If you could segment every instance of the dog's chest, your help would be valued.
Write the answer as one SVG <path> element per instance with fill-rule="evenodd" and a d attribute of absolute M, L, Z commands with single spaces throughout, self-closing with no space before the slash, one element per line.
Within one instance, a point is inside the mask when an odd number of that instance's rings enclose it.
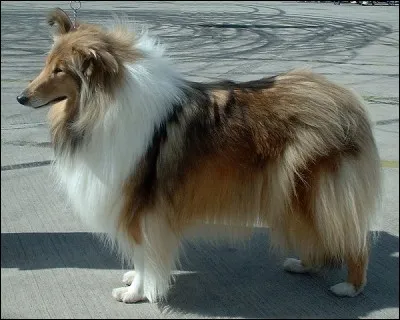
<path fill-rule="evenodd" d="M 75 212 L 79 214 L 83 221 L 96 232 L 104 232 L 110 234 L 115 234 L 117 228 L 118 218 L 120 214 L 122 205 L 122 198 L 121 189 L 100 179 L 84 162 L 77 162 L 69 166 L 62 166 L 60 165 L 56 168 Z"/>

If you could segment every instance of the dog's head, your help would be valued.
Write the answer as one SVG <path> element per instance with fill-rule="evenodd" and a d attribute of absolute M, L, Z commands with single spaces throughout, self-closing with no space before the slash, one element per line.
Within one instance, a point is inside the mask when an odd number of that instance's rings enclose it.
<path fill-rule="evenodd" d="M 121 76 L 123 62 L 137 58 L 133 49 L 133 37 L 129 38 L 119 31 L 109 32 L 97 26 L 83 24 L 74 26 L 67 14 L 62 10 L 57 8 L 48 15 L 48 24 L 55 27 L 54 42 L 52 48 L 47 57 L 44 67 L 40 73 L 17 97 L 17 101 L 23 105 L 30 106 L 36 108 L 48 105 L 61 100 L 67 100 L 72 104 L 78 103 L 83 86 L 87 90 L 98 91 L 100 86 L 102 92 L 110 90 Z"/>

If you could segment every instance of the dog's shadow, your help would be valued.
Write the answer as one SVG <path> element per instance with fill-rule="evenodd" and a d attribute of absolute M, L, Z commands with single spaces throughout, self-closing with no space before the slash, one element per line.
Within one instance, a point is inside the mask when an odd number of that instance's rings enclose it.
<path fill-rule="evenodd" d="M 233 247 L 228 245 L 216 246 L 206 243 L 184 245 L 185 256 L 182 260 L 182 269 L 190 272 L 178 274 L 165 303 L 159 305 L 166 313 L 170 310 L 215 317 L 266 318 L 358 318 L 386 308 L 399 308 L 399 256 L 399 238 L 382 231 L 372 249 L 368 275 L 368 283 L 363 293 L 353 298 L 340 298 L 335 296 L 328 290 L 330 286 L 346 280 L 346 270 L 328 270 L 319 274 L 309 275 L 289 274 L 282 269 L 283 258 L 268 251 L 268 238 L 265 232 L 257 232 L 247 245 Z"/>
<path fill-rule="evenodd" d="M 289 274 L 282 269 L 283 257 L 272 254 L 268 249 L 268 237 L 266 231 L 258 230 L 249 242 L 241 246 L 235 246 L 223 244 L 217 246 L 204 242 L 190 242 L 185 244 L 180 267 L 174 284 L 169 292 L 166 302 L 158 305 L 161 311 L 167 313 L 171 311 L 210 317 L 269 318 L 356 318 L 369 315 L 373 317 L 375 312 L 387 308 L 398 308 L 399 304 L 399 257 L 399 238 L 385 232 L 380 233 L 377 242 L 373 245 L 368 275 L 368 283 L 363 293 L 354 298 L 338 298 L 329 292 L 328 287 L 346 279 L 346 270 L 335 271 L 331 270 L 320 274 L 310 275 Z M 2 233 L 1 238 L 1 267 L 23 270 L 33 270 L 53 268 L 82 268 L 112 270 L 121 270 L 121 265 L 116 256 L 107 249 L 89 233 Z"/>

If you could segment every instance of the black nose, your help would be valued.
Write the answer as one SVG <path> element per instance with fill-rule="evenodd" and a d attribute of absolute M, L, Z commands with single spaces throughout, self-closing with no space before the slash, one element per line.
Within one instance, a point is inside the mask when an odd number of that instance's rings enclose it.
<path fill-rule="evenodd" d="M 17 95 L 17 100 L 20 104 L 24 105 L 28 102 L 29 98 L 27 96 L 23 95 L 19 95 L 18 97 Z"/>

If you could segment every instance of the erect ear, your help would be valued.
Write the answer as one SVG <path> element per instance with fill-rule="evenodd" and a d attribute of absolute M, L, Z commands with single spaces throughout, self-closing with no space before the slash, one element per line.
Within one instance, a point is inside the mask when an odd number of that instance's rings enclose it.
<path fill-rule="evenodd" d="M 58 8 L 56 8 L 49 13 L 47 19 L 47 23 L 51 26 L 56 25 L 55 35 L 57 36 L 65 34 L 69 32 L 73 29 L 73 24 L 69 17 L 62 9 Z"/>
<path fill-rule="evenodd" d="M 101 50 L 88 49 L 84 54 L 84 59 L 82 65 L 82 71 L 85 76 L 90 77 L 93 73 L 95 67 L 98 66 L 104 71 L 110 74 L 114 74 L 118 72 L 119 67 L 117 61 L 113 55 L 107 51 L 100 49 Z"/>

